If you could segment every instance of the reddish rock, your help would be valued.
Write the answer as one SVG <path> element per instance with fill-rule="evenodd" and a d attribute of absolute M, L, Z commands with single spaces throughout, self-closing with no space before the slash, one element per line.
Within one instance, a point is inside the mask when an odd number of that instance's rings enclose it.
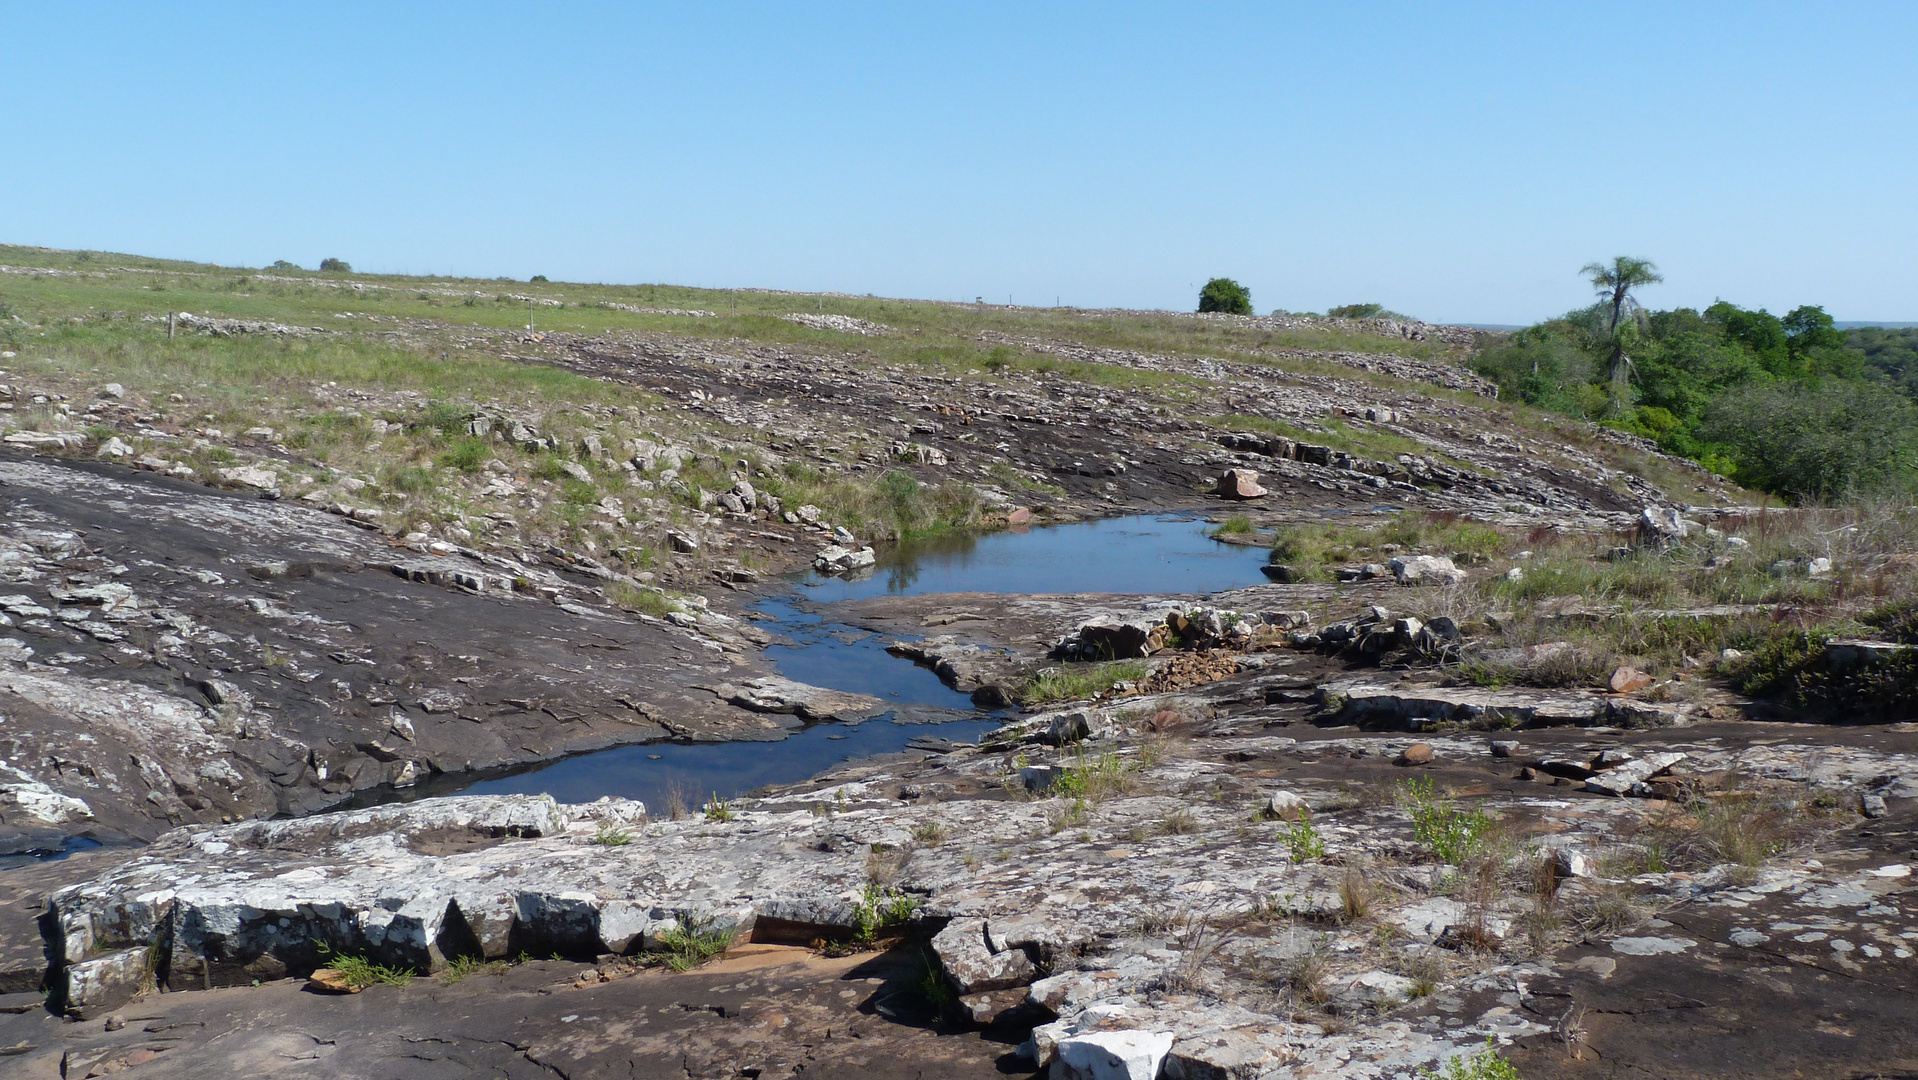
<path fill-rule="evenodd" d="M 1007 524 L 1014 526 L 1028 524 L 1032 518 L 1032 512 L 1030 508 L 1024 507 L 1017 507 L 1007 515 Z"/>
<path fill-rule="evenodd" d="M 1218 480 L 1215 493 L 1230 498 L 1248 499 L 1261 497 L 1267 495 L 1268 491 L 1258 483 L 1258 472 L 1254 470 L 1235 468 L 1226 470 Z"/>
<path fill-rule="evenodd" d="M 362 988 L 351 983 L 342 972 L 331 968 L 320 968 L 312 972 L 307 983 L 307 989 L 319 992 L 357 994 Z"/>
<path fill-rule="evenodd" d="M 1404 766 L 1412 766 L 1429 764 L 1433 761 L 1435 756 L 1433 748 L 1429 744 L 1421 743 L 1416 743 L 1407 747 L 1396 760 L 1396 764 Z"/>
<path fill-rule="evenodd" d="M 1614 671 L 1609 680 L 1610 689 L 1616 693 L 1634 693 L 1651 686 L 1654 681 L 1653 676 L 1628 666 L 1621 666 Z"/>

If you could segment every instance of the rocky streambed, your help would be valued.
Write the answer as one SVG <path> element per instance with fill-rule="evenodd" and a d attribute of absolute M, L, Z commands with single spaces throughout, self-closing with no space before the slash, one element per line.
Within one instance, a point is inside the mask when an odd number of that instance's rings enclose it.
<path fill-rule="evenodd" d="M 1262 552 L 1214 543 L 1196 518 L 1122 519 L 899 551 L 851 574 L 748 585 L 739 605 L 662 619 L 608 603 L 604 573 L 557 552 L 487 553 L 442 542 L 396 544 L 337 516 L 99 465 L 3 460 L 5 612 L 6 820 L 14 851 L 69 852 L 78 836 L 106 846 L 6 870 L 8 978 L 27 1009 L 0 1015 L 27 1067 L 185 1074 L 224 1060 L 380 1074 L 435 1039 L 433 1062 L 532 1075 L 787 1075 L 820 1067 L 881 1076 L 891 1054 L 947 1074 L 1398 1077 L 1493 1042 L 1534 1076 L 1579 1075 L 1589 1059 L 1680 1076 L 1735 1058 L 1748 1075 L 1790 1075 L 1856 1038 L 1847 1063 L 1903 1069 L 1917 923 L 1907 919 L 1918 739 L 1902 725 L 1837 731 L 1735 721 L 1717 699 L 1447 686 L 1415 659 L 1457 632 L 1427 613 L 1448 576 L 1392 570 L 1335 584 L 1258 583 Z M 434 976 L 392 994 L 409 1013 L 348 1055 L 322 1050 L 348 1014 L 328 996 L 280 992 L 341 956 Z M 1021 715 L 1008 702 L 1104 660 L 1114 674 L 1086 699 Z M 1841 1001 L 1834 1019 L 1750 1050 L 1753 1020 L 1813 999 Z M 730 945 L 737 984 L 643 964 Z M 650 1025 L 580 1029 L 562 999 L 652 1011 Z M 471 1028 L 478 1002 L 494 991 L 523 1002 L 503 1043 Z M 1670 1035 L 1672 1018 L 1715 1018 L 1710 1050 Z M 693 984 L 720 1005 L 681 1001 Z"/>
<path fill-rule="evenodd" d="M 1453 689 L 1376 661 L 1430 629 L 1387 608 L 1425 594 L 1387 579 L 1335 585 L 1267 584 L 1204 594 L 917 593 L 912 586 L 822 585 L 843 625 L 900 637 L 894 652 L 968 694 L 1056 668 L 1062 651 L 1150 647 L 1165 634 L 1220 635 L 1210 651 L 1159 653 L 1131 684 L 1076 702 L 743 797 L 674 808 L 615 798 L 563 803 L 539 794 L 470 795 L 277 820 L 189 825 L 51 895 L 41 919 L 56 1007 L 83 1023 L 49 1029 L 45 1012 L 16 1014 L 23 1059 L 185 1074 L 224 1060 L 373 1075 L 402 1061 L 530 1075 L 896 1075 L 902 1060 L 924 1075 L 1400 1077 L 1492 1042 L 1527 1075 L 1787 1076 L 1911 1068 L 1909 981 L 1918 934 L 1911 898 L 1918 734 L 1905 725 L 1836 729 L 1722 720 L 1706 703 L 1629 703 L 1623 694 Z M 405 1014 L 342 1048 L 333 1032 L 365 1007 L 289 988 L 338 955 L 440 975 L 371 991 Z M 637 961 L 685 954 L 689 941 L 732 942 L 731 974 L 672 974 Z M 769 675 L 740 693 L 765 699 L 819 692 Z M 1379 642 L 1372 654 L 1297 644 L 1328 639 Z M 1329 603 L 1358 613 L 1335 625 L 1313 620 Z"/>

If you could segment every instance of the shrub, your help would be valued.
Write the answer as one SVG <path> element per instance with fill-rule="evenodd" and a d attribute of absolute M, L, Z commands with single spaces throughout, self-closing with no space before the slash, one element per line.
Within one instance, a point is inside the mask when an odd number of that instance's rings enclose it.
<path fill-rule="evenodd" d="M 1463 810 L 1451 799 L 1437 796 L 1433 780 L 1423 779 L 1400 781 L 1396 795 L 1397 801 L 1412 819 L 1415 840 L 1445 863 L 1456 865 L 1477 851 L 1485 832 L 1492 823 L 1491 817 L 1480 810 Z"/>
<path fill-rule="evenodd" d="M 353 270 L 348 262 L 337 258 L 326 258 L 321 261 L 319 268 L 321 272 L 334 272 L 349 273 Z"/>
<path fill-rule="evenodd" d="M 1446 1060 L 1443 1070 L 1428 1066 L 1419 1075 L 1439 1080 L 1522 1080 L 1515 1067 L 1496 1051 L 1494 1037 L 1487 1035 L 1485 1048 L 1469 1056 L 1461 1054 Z"/>
<path fill-rule="evenodd" d="M 1383 305 L 1376 303 L 1359 303 L 1334 307 L 1325 312 L 1328 318 L 1367 319 L 1378 317 L 1385 312 Z"/>
<path fill-rule="evenodd" d="M 903 926 L 918 908 L 920 902 L 917 898 L 893 888 L 868 883 L 854 911 L 855 940 L 862 944 L 871 944 L 882 936 Z"/>
<path fill-rule="evenodd" d="M 529 279 L 531 283 L 547 283 L 549 279 L 546 275 L 538 274 L 539 275 L 534 275 Z"/>
<path fill-rule="evenodd" d="M 1294 864 L 1300 864 L 1323 858 L 1326 853 L 1326 847 L 1322 838 L 1311 821 L 1310 812 L 1306 812 L 1281 835 L 1281 839 L 1286 845 Z"/>
<path fill-rule="evenodd" d="M 1230 278 L 1220 277 L 1209 280 L 1202 289 L 1199 297 L 1198 312 L 1214 312 L 1238 315 L 1252 315 L 1253 308 L 1249 290 Z"/>
<path fill-rule="evenodd" d="M 482 440 L 475 438 L 467 438 L 461 440 L 437 459 L 439 466 L 456 469 L 470 474 L 478 472 L 488 455 L 488 448 Z"/>
<path fill-rule="evenodd" d="M 287 260 L 281 259 L 272 263 L 270 269 L 281 270 L 300 270 L 301 268 L 296 264 Z"/>

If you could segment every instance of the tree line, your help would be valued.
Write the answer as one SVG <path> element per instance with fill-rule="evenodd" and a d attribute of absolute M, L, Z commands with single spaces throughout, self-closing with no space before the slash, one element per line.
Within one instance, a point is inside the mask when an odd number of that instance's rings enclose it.
<path fill-rule="evenodd" d="M 1802 305 L 1781 316 L 1720 301 L 1704 309 L 1649 310 L 1638 302 L 1637 291 L 1662 280 L 1651 261 L 1622 257 L 1583 268 L 1599 297 L 1596 303 L 1517 332 L 1475 354 L 1471 366 L 1499 384 L 1502 395 L 1650 438 L 1666 451 L 1695 460 L 1746 485 L 1802 503 L 1828 503 L 1883 496 L 1910 497 L 1918 487 L 1918 333 L 1841 331 L 1821 306 Z"/>

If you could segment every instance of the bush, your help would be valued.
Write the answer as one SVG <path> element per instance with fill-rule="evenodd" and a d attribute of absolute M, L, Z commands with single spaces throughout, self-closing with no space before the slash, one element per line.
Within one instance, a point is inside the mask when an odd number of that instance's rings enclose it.
<path fill-rule="evenodd" d="M 1817 384 L 1777 383 L 1738 387 L 1709 406 L 1699 435 L 1730 447 L 1737 464 L 1736 479 L 1745 484 L 1784 494 L 1799 502 L 1828 502 L 1851 497 L 1909 492 L 1913 486 L 1913 462 L 1918 459 L 1918 409 L 1899 393 L 1872 385 L 1828 380 Z"/>
<path fill-rule="evenodd" d="M 1439 797 L 1431 779 L 1400 781 L 1396 797 L 1413 821 L 1415 839 L 1445 863 L 1457 865 L 1476 851 L 1493 820 L 1481 810 L 1461 810 L 1452 799 Z"/>
<path fill-rule="evenodd" d="M 549 280 L 547 276 L 542 274 L 534 275 L 530 278 L 530 283 L 547 283 Z"/>
<path fill-rule="evenodd" d="M 1200 292 L 1198 311 L 1202 313 L 1214 312 L 1238 315 L 1250 315 L 1254 312 L 1249 290 L 1230 278 L 1219 277 L 1209 280 Z"/>
<path fill-rule="evenodd" d="M 321 261 L 319 268 L 321 272 L 335 272 L 348 273 L 352 272 L 351 265 L 344 260 L 333 258 L 326 258 Z"/>
<path fill-rule="evenodd" d="M 1326 314 L 1331 318 L 1364 319 L 1379 317 L 1385 312 L 1383 305 L 1375 303 L 1361 303 L 1335 307 L 1328 310 Z"/>
<path fill-rule="evenodd" d="M 297 270 L 302 269 L 298 265 L 287 260 L 281 259 L 274 262 L 270 268 L 277 270 Z"/>

